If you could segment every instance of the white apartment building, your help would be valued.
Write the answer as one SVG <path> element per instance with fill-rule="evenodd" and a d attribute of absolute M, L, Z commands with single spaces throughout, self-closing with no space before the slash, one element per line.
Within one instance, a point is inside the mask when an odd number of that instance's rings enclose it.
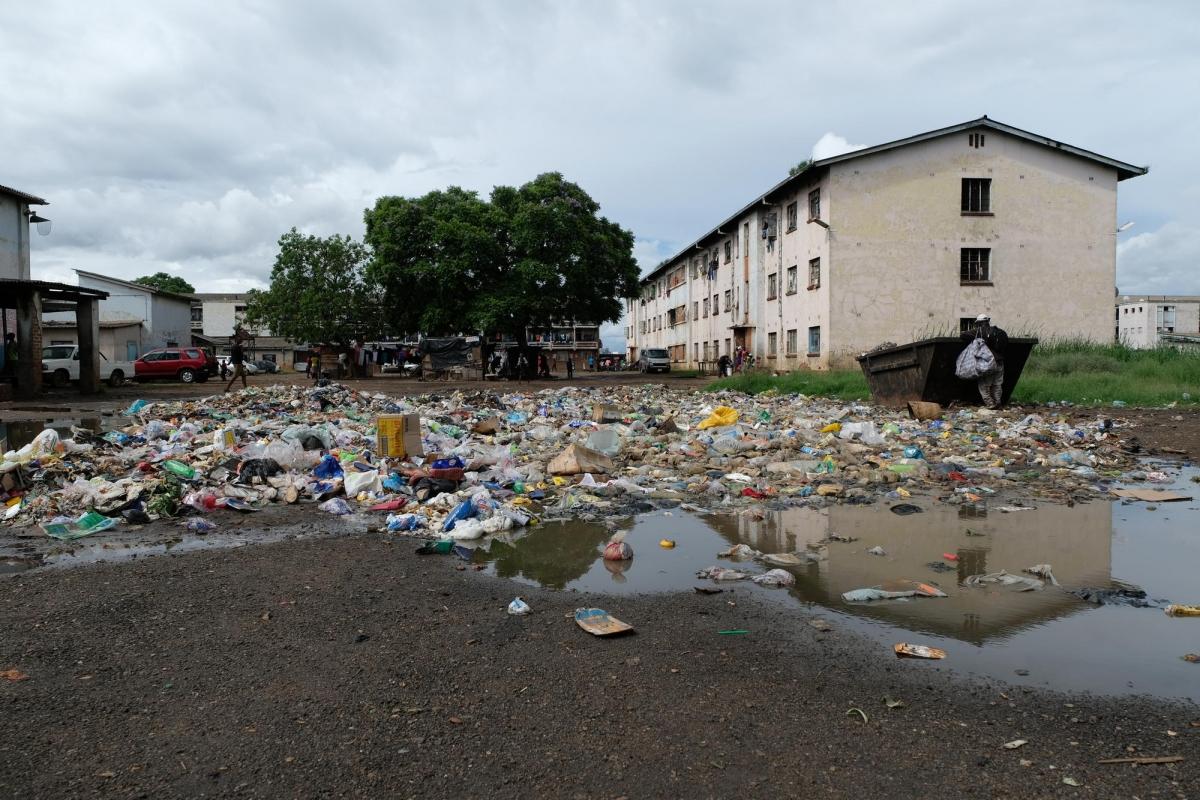
<path fill-rule="evenodd" d="M 679 365 L 693 366 L 745 346 L 763 367 L 783 371 L 853 366 L 853 356 L 886 341 L 901 343 L 936 335 L 954 334 L 983 312 L 1013 335 L 1110 341 L 1115 279 L 1117 184 L 1148 170 L 984 118 L 812 162 L 720 222 L 644 278 L 641 297 L 626 302 L 631 361 L 645 348 L 666 348 Z"/>
<path fill-rule="evenodd" d="M 1136 296 L 1127 295 L 1117 298 L 1116 315 L 1116 329 L 1117 341 L 1129 347 L 1140 349 L 1157 347 L 1164 343 L 1164 336 L 1200 336 L 1200 296 L 1172 295 L 1146 295 Z"/>

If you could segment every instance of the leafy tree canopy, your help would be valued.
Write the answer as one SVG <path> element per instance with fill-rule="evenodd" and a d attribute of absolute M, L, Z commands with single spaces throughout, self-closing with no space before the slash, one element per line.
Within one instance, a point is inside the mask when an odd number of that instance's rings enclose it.
<path fill-rule="evenodd" d="M 136 283 L 158 290 L 180 294 L 195 294 L 195 288 L 183 278 L 163 271 L 160 271 L 152 275 L 144 276 L 135 280 Z"/>
<path fill-rule="evenodd" d="M 475 331 L 510 334 L 523 342 L 526 327 L 570 319 L 598 323 L 618 320 L 622 311 L 621 298 L 637 296 L 639 270 L 633 255 L 634 235 L 599 214 L 599 206 L 582 188 L 557 173 L 546 173 L 518 188 L 497 186 L 486 201 L 475 193 L 454 187 L 417 198 L 382 197 L 365 213 L 366 241 L 375 251 L 366 276 L 381 289 L 388 320 L 395 329 L 436 334 Z"/>
<path fill-rule="evenodd" d="M 813 162 L 811 159 L 807 159 L 798 163 L 789 169 L 789 178 L 803 172 L 811 166 Z"/>
<path fill-rule="evenodd" d="M 251 291 L 247 300 L 246 323 L 251 326 L 264 325 L 275 335 L 298 341 L 318 343 L 346 342 L 357 337 L 373 337 L 379 333 L 377 316 L 378 299 L 364 282 L 364 270 L 369 254 L 364 245 L 348 236 L 332 236 L 325 238 L 300 233 L 294 228 L 279 239 L 279 251 L 272 270 L 270 289 Z"/>

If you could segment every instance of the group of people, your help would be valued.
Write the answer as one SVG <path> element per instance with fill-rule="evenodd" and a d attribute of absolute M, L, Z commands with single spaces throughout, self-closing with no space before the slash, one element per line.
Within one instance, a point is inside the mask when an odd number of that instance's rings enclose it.
<path fill-rule="evenodd" d="M 717 359 L 718 373 L 720 377 L 728 377 L 735 373 L 741 373 L 754 367 L 755 357 L 744 346 L 740 345 L 735 348 L 732 358 L 729 354 L 723 354 Z"/>
<path fill-rule="evenodd" d="M 488 374 L 514 380 L 551 379 L 560 371 L 560 354 L 537 352 L 531 357 L 523 350 L 497 350 L 493 352 L 488 362 Z M 573 379 L 575 370 L 575 356 L 568 352 L 561 364 L 565 371 L 567 379 Z M 589 371 L 596 371 L 596 356 L 590 354 L 581 360 Z"/>

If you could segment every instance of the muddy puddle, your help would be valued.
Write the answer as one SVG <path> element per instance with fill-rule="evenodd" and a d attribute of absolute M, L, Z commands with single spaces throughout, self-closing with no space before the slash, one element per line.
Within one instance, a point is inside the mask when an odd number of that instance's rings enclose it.
<path fill-rule="evenodd" d="M 1200 665 L 1183 661 L 1183 654 L 1200 652 L 1200 619 L 1167 617 L 1161 608 L 1089 603 L 1070 590 L 1138 587 L 1152 600 L 1200 605 L 1200 486 L 1190 480 L 1199 470 L 1187 467 L 1172 484 L 1156 485 L 1192 494 L 1198 500 L 1157 504 L 1100 501 L 1072 506 L 1046 504 L 1033 510 L 1004 512 L 994 507 L 955 507 L 921 499 L 924 512 L 901 517 L 881 507 L 842 506 L 820 511 L 792 509 L 763 516 L 657 512 L 618 522 L 635 554 L 628 562 L 608 562 L 600 556 L 614 528 L 579 522 L 548 523 L 520 536 L 501 537 L 483 544 L 472 557 L 495 575 L 555 589 L 610 594 L 686 591 L 700 585 L 756 593 L 797 608 L 814 606 L 838 628 L 856 630 L 878 641 L 884 653 L 897 641 L 932 644 L 949 652 L 944 667 L 1016 683 L 1109 694 L 1144 694 L 1200 701 Z M 718 559 L 717 552 L 743 543 L 763 553 L 802 553 L 813 562 L 790 569 L 797 582 L 786 590 L 760 587 L 745 581 L 715 583 L 695 577 L 696 571 L 716 564 L 758 573 L 770 568 L 752 561 Z M 935 584 L 949 596 L 852 603 L 842 599 L 842 593 L 900 578 Z M 1001 572 L 1028 577 L 1023 569 L 1049 563 L 1058 583 L 1027 592 L 995 584 L 970 586 L 967 577 Z M 674 548 L 661 547 L 662 539 L 674 540 Z"/>
<path fill-rule="evenodd" d="M 17 450 L 30 442 L 44 429 L 53 429 L 63 438 L 73 437 L 72 428 L 80 428 L 99 434 L 121 427 L 129 423 L 120 418 L 89 416 L 48 416 L 44 419 L 0 421 L 0 446 L 10 450 Z"/>

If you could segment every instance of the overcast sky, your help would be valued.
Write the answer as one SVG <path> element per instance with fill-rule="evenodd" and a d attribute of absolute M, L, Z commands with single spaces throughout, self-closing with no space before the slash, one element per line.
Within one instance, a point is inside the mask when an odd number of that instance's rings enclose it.
<path fill-rule="evenodd" d="M 0 29 L 0 182 L 51 200 L 52 235 L 33 239 L 33 277 L 74 283 L 73 267 L 130 278 L 162 270 L 182 275 L 202 291 L 238 291 L 266 284 L 279 236 L 292 226 L 319 234 L 362 234 L 362 211 L 381 194 L 415 195 L 454 184 L 487 193 L 494 184 L 519 184 L 544 171 L 558 170 L 593 194 L 607 216 L 635 232 L 639 259 L 646 270 L 775 182 L 797 161 L 850 144 L 878 143 L 983 115 L 1151 169 L 1151 173 L 1120 184 L 1120 219 L 1137 225 L 1120 236 L 1118 282 L 1122 292 L 1200 293 L 1200 179 L 1197 163 L 1200 4 L 1192 2 L 913 3 L 681 2 L 355 2 L 40 2 L 6 14 Z"/>

